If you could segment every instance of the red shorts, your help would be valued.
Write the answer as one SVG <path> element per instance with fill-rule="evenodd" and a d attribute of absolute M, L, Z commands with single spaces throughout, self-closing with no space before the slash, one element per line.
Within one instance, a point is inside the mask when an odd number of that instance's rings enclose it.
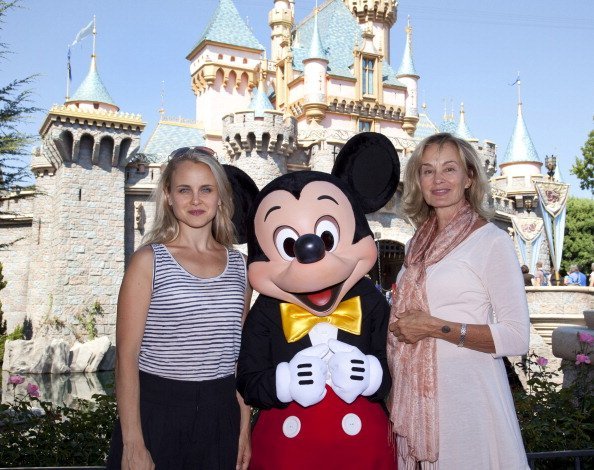
<path fill-rule="evenodd" d="M 393 470 L 397 468 L 395 443 L 391 440 L 391 426 L 384 407 L 379 403 L 371 402 L 364 397 L 359 397 L 351 404 L 344 403 L 327 385 L 327 393 L 324 399 L 318 404 L 305 408 L 294 402 L 284 409 L 261 410 L 252 434 L 252 456 L 250 470 L 301 470 L 305 469 L 342 470 Z"/>

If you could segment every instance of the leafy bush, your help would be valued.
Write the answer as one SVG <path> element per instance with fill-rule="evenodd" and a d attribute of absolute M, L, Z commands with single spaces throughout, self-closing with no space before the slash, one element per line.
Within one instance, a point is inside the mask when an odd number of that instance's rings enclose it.
<path fill-rule="evenodd" d="M 0 460 L 3 466 L 65 466 L 104 465 L 109 446 L 110 438 L 116 416 L 115 397 L 104 395 L 93 395 L 93 401 L 78 400 L 74 407 L 59 406 L 37 399 L 38 391 L 36 385 L 28 384 L 27 389 L 28 396 L 21 398 L 13 394 L 14 403 L 8 404 L 0 404 Z M 8 381 L 13 385 L 13 393 L 24 378 L 12 375 Z"/>
<path fill-rule="evenodd" d="M 576 362 L 566 367 L 575 367 L 576 378 L 570 386 L 559 389 L 553 380 L 559 372 L 547 370 L 547 359 L 533 353 L 522 366 L 530 377 L 527 382 L 528 390 L 515 390 L 514 399 L 526 451 L 531 452 L 590 449 L 594 447 L 594 386 L 589 377 L 590 367 L 591 344 L 594 340 L 590 335 L 579 333 L 580 343 L 580 350 L 576 352 Z M 539 468 L 559 468 L 559 461 L 539 462 Z"/>

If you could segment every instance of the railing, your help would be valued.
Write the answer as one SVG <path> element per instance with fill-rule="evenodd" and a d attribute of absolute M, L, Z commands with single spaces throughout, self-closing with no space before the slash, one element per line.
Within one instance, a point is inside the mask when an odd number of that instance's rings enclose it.
<path fill-rule="evenodd" d="M 588 450 L 569 450 L 561 451 L 541 452 L 527 453 L 528 462 L 531 470 L 538 470 L 537 461 L 548 460 L 554 460 L 563 459 L 563 461 L 558 462 L 560 466 L 562 463 L 568 464 L 573 460 L 575 470 L 585 470 L 588 468 L 593 468 L 589 465 L 593 462 L 588 462 L 588 467 L 582 465 L 582 459 L 590 457 L 594 460 L 594 449 Z M 570 468 L 566 465 L 562 467 L 561 466 L 554 468 Z"/>

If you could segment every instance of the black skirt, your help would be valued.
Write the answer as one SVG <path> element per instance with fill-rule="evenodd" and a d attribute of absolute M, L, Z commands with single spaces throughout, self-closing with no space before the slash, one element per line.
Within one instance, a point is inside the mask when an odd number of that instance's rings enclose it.
<path fill-rule="evenodd" d="M 140 371 L 140 403 L 141 423 L 145 444 L 152 457 L 157 470 L 175 469 L 210 470 L 228 470 L 235 469 L 237 458 L 240 421 L 240 413 L 235 390 L 235 376 L 215 380 L 194 382 L 166 379 Z M 106 469 L 120 469 L 122 456 L 122 435 L 119 419 L 114 427 Z"/>

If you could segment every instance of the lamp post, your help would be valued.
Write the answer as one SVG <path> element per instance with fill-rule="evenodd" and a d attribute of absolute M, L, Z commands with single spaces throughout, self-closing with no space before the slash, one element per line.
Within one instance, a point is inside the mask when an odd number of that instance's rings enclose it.
<path fill-rule="evenodd" d="M 556 157 L 553 155 L 547 155 L 545 158 L 545 166 L 548 170 L 547 173 L 551 182 L 554 178 L 554 175 L 556 167 Z"/>

